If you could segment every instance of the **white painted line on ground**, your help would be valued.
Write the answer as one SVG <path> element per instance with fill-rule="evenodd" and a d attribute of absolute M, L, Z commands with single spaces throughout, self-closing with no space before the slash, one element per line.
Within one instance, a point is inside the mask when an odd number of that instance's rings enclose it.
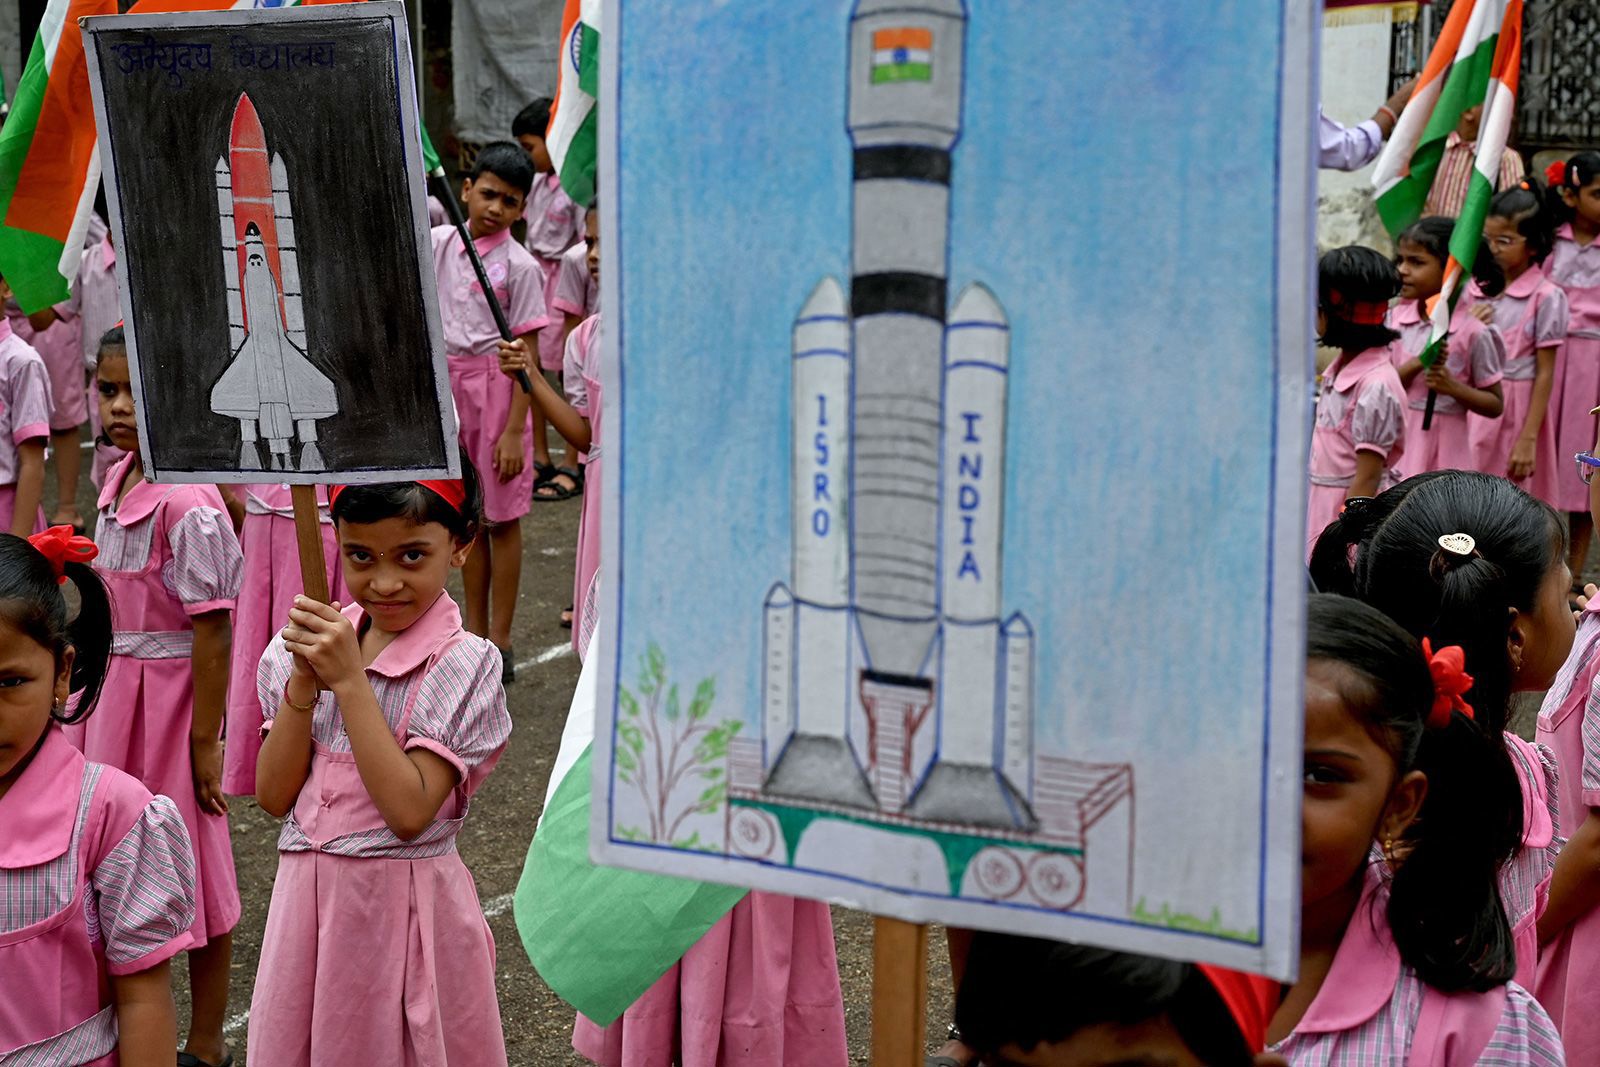
<path fill-rule="evenodd" d="M 515 670 L 519 672 L 532 667 L 546 664 L 565 655 L 571 654 L 573 650 L 569 640 L 549 647 L 531 658 L 515 664 Z"/>
<path fill-rule="evenodd" d="M 225 1034 L 235 1033 L 246 1026 L 251 1012 L 247 1009 L 225 1021 L 224 1030 Z"/>
<path fill-rule="evenodd" d="M 504 894 L 483 902 L 483 913 L 486 918 L 492 919 L 504 913 L 512 907 L 514 900 L 514 894 Z"/>

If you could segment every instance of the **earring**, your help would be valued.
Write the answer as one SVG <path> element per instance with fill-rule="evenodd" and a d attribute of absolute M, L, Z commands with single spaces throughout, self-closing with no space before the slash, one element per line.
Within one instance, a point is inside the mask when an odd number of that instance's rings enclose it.
<path fill-rule="evenodd" d="M 1395 845 L 1393 837 L 1386 837 L 1383 843 L 1382 850 L 1386 861 L 1392 864 Z"/>

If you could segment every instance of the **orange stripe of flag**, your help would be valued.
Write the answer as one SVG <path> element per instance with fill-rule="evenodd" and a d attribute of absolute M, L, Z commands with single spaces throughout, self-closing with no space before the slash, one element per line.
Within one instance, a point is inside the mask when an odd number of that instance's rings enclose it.
<path fill-rule="evenodd" d="M 1518 86 L 1522 45 L 1522 26 L 1523 0 L 1511 0 L 1504 17 L 1491 70 L 1491 78 L 1502 82 L 1514 95 Z"/>
<path fill-rule="evenodd" d="M 931 30 L 923 28 L 897 28 L 874 31 L 872 39 L 873 50 L 914 49 L 932 49 L 933 35 Z"/>

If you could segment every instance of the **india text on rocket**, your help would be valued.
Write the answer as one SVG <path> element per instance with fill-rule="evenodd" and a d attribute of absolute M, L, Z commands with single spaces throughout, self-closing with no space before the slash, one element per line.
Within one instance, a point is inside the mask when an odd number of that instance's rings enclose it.
<path fill-rule="evenodd" d="M 231 361 L 211 391 L 211 410 L 238 421 L 241 434 L 240 470 L 264 469 L 258 441 L 266 444 L 265 463 L 273 470 L 321 471 L 325 467 L 318 448 L 318 421 L 339 414 L 339 403 L 333 382 L 308 359 L 293 218 L 286 168 L 281 155 L 270 155 L 261 122 L 249 95 L 241 93 L 234 110 L 225 154 L 215 166 L 222 260 L 227 287 Z"/>
<path fill-rule="evenodd" d="M 1020 612 L 1002 618 L 1002 535 L 1010 323 L 995 293 L 971 283 L 948 305 L 951 157 L 961 131 L 966 17 L 962 0 L 857 0 L 850 24 L 848 129 L 854 148 L 852 279 L 849 297 L 832 277 L 818 283 L 794 323 L 792 361 L 792 581 L 772 587 L 764 611 L 763 738 L 736 739 L 730 750 L 730 850 L 758 859 L 799 864 L 805 822 L 796 809 L 884 828 L 953 829 L 994 837 L 990 848 L 949 845 L 942 893 L 1007 897 L 1025 891 L 1046 908 L 1077 907 L 1091 882 L 1105 908 L 1126 912 L 1131 841 L 1131 771 L 1127 764 L 1089 764 L 1034 754 L 1033 626 Z M 1098 877 L 1087 877 L 1088 839 L 1096 828 L 1106 839 Z"/>

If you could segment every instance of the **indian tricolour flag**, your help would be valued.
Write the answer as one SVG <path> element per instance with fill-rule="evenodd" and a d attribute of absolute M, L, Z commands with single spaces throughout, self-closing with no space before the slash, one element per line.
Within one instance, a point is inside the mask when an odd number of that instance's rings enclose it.
<path fill-rule="evenodd" d="M 1460 292 L 1473 267 L 1498 170 L 1514 115 L 1521 59 L 1523 0 L 1456 0 L 1411 97 L 1375 167 L 1376 204 L 1388 231 L 1395 235 L 1420 217 L 1449 135 L 1465 110 L 1482 103 L 1483 109 L 1473 171 L 1464 205 L 1454 228 L 1441 293 L 1431 308 L 1432 330 L 1421 360 L 1428 367 L 1440 354 Z"/>
<path fill-rule="evenodd" d="M 874 84 L 899 82 L 932 81 L 933 32 L 927 28 L 904 27 L 873 31 L 871 43 L 872 51 L 870 81 Z"/>
<path fill-rule="evenodd" d="M 597 96 L 599 83 L 601 0 L 566 0 L 562 25 L 557 91 L 546 138 L 547 148 L 564 190 L 572 200 L 580 205 L 587 205 L 594 197 L 598 144 Z"/>
<path fill-rule="evenodd" d="M 600 636 L 598 631 L 588 650 L 572 702 L 540 818 L 514 898 L 514 912 L 519 934 L 532 964 L 550 988 L 594 1022 L 605 1026 L 616 1019 L 663 975 L 746 894 L 743 889 L 597 865 L 589 859 L 591 750 L 599 692 Z"/>
<path fill-rule="evenodd" d="M 78 18 L 119 13 L 117 0 L 49 0 L 0 137 L 0 270 L 25 312 L 35 312 L 67 298 L 70 278 L 76 271 L 100 177 L 95 121 L 82 40 L 77 23 Z M 139 13 L 275 6 L 244 0 L 232 3 L 215 0 L 140 0 L 128 10 Z M 298 0 L 307 4 L 334 0 Z"/>

